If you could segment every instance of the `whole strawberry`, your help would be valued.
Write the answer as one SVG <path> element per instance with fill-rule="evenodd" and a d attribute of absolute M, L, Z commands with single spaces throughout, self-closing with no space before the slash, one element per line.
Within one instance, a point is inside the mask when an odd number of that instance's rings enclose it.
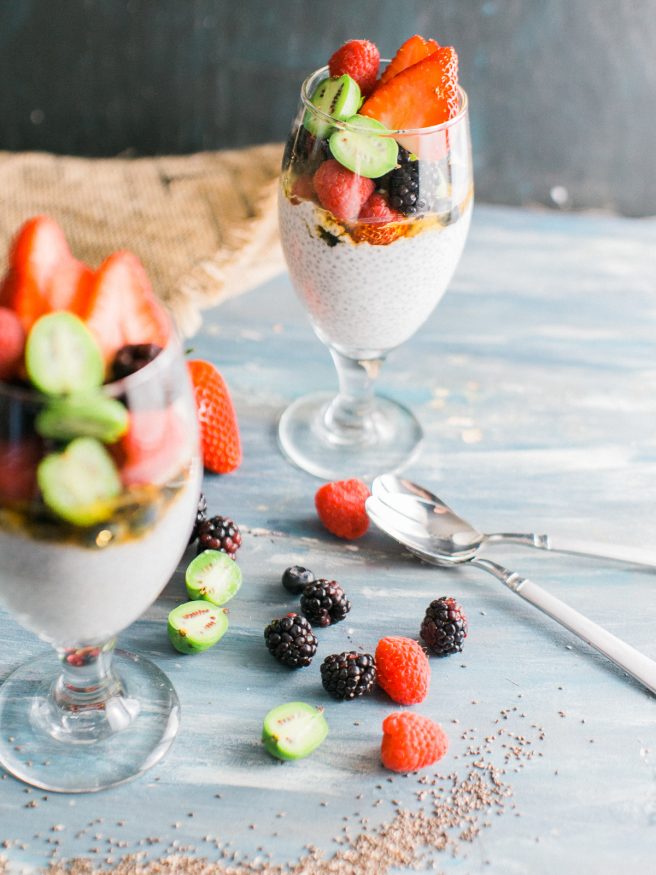
<path fill-rule="evenodd" d="M 433 764 L 441 759 L 448 749 L 448 738 L 440 726 L 429 718 L 413 712 L 404 711 L 391 714 L 383 721 L 383 737 L 381 747 L 381 759 L 384 766 L 391 770 L 399 772 L 410 772 Z"/>
<path fill-rule="evenodd" d="M 358 538 L 365 534 L 369 526 L 369 520 L 365 507 L 365 503 L 370 494 L 368 487 L 363 481 L 356 479 L 330 482 L 319 488 L 315 495 L 315 506 L 319 517 L 324 526 L 333 534 L 341 538 L 350 540 Z"/>
<path fill-rule="evenodd" d="M 362 95 L 366 97 L 373 90 L 377 79 L 380 61 L 380 54 L 376 45 L 368 40 L 352 39 L 341 46 L 331 57 L 329 61 L 329 72 L 332 77 L 347 74 L 357 82 L 360 88 Z"/>
<path fill-rule="evenodd" d="M 238 468 L 242 460 L 242 450 L 236 413 L 226 384 L 221 374 L 212 363 L 202 360 L 192 360 L 187 363 L 194 389 L 200 433 L 204 467 L 210 471 L 221 474 L 230 473 Z"/>

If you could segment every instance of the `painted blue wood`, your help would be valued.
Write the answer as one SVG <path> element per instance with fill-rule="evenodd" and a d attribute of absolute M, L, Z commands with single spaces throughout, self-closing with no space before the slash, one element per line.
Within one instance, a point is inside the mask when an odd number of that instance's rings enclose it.
<path fill-rule="evenodd" d="M 382 694 L 356 703 L 328 703 L 318 682 L 318 661 L 308 670 L 290 673 L 271 660 L 261 641 L 265 623 L 294 606 L 279 584 L 281 570 L 296 561 L 342 581 L 354 604 L 346 622 L 320 633 L 320 656 L 359 645 L 370 650 L 383 633 L 415 636 L 427 601 L 448 592 L 464 604 L 472 627 L 462 655 L 434 661 L 431 695 L 417 710 L 442 722 L 453 744 L 439 771 L 466 773 L 466 728 L 477 741 L 501 728 L 532 737 L 535 758 L 510 763 L 505 777 L 513 796 L 472 843 L 456 841 L 457 853 L 434 854 L 441 871 L 511 873 L 650 871 L 656 842 L 656 727 L 654 698 L 595 653 L 476 569 L 438 570 L 417 563 L 374 531 L 353 546 L 335 540 L 321 529 L 312 510 L 316 480 L 287 465 L 276 448 L 275 423 L 283 406 L 300 393 L 334 384 L 330 358 L 312 334 L 285 275 L 207 315 L 194 351 L 217 362 L 231 384 L 240 417 L 246 456 L 241 470 L 233 476 L 205 478 L 209 508 L 232 515 L 245 530 L 240 560 L 246 582 L 231 606 L 231 629 L 217 648 L 201 656 L 182 658 L 168 647 L 164 623 L 167 612 L 185 597 L 180 570 L 145 617 L 121 635 L 121 645 L 149 656 L 168 672 L 180 694 L 184 713 L 179 738 L 166 760 L 137 782 L 95 796 L 73 797 L 32 791 L 7 776 L 0 783 L 0 843 L 16 871 L 83 854 L 100 863 L 140 849 L 154 856 L 188 847 L 193 855 L 220 858 L 215 840 L 229 844 L 228 851 L 280 862 L 297 858 L 309 842 L 333 854 L 347 815 L 351 834 L 358 832 L 356 812 L 377 824 L 392 817 L 397 806 L 417 807 L 416 779 L 388 778 L 377 762 L 381 720 L 394 708 Z M 656 221 L 485 208 L 476 210 L 471 236 L 453 286 L 426 326 L 389 360 L 380 387 L 415 407 L 427 430 L 426 447 L 409 475 L 428 484 L 484 530 L 533 530 L 651 544 L 656 522 Z M 608 563 L 509 548 L 493 553 L 655 658 L 655 574 Z M 332 734 L 314 756 L 300 763 L 279 765 L 268 757 L 258 742 L 262 718 L 272 705 L 297 698 L 325 704 Z M 3 613 L 0 678 L 43 647 Z"/>

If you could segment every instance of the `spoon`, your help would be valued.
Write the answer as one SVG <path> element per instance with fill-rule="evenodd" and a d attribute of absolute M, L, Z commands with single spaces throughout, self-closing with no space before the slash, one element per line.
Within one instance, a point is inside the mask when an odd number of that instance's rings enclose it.
<path fill-rule="evenodd" d="M 384 474 L 375 478 L 372 485 L 372 493 L 385 504 L 413 519 L 430 534 L 435 549 L 448 555 L 463 556 L 473 555 L 485 544 L 506 543 L 533 547 L 544 550 L 581 555 L 645 566 L 656 570 L 656 551 L 642 548 L 611 545 L 534 533 L 524 534 L 503 533 L 483 534 L 460 517 L 437 496 L 424 487 L 391 474 Z"/>
<path fill-rule="evenodd" d="M 606 657 L 652 692 L 656 694 L 656 663 L 528 579 L 490 560 L 477 556 L 475 551 L 442 553 L 436 548 L 434 539 L 419 523 L 387 505 L 373 494 L 366 500 L 366 510 L 373 523 L 385 533 L 423 560 L 431 564 L 444 567 L 452 567 L 467 563 L 490 573 L 512 591 L 556 621 Z"/>

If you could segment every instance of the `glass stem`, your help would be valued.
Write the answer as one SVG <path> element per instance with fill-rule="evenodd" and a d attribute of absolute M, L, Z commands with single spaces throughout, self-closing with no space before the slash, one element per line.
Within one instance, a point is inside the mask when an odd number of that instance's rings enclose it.
<path fill-rule="evenodd" d="M 374 387 L 384 359 L 353 360 L 332 349 L 331 353 L 337 372 L 339 384 L 339 392 L 325 410 L 324 421 L 326 427 L 336 442 L 347 444 L 357 444 L 366 442 L 373 437 L 374 425 L 372 414 L 374 407 Z"/>

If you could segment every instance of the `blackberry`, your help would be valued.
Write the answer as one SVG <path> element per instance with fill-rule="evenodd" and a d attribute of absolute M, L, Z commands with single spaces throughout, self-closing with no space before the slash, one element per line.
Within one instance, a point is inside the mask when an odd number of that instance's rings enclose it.
<path fill-rule="evenodd" d="M 316 581 L 313 572 L 301 566 L 294 565 L 285 570 L 282 576 L 282 585 L 287 591 L 295 595 L 301 594 L 307 584 Z"/>
<path fill-rule="evenodd" d="M 202 491 L 199 496 L 195 520 L 189 540 L 189 544 L 191 544 L 198 538 L 200 526 L 206 519 L 207 507 L 207 501 Z"/>
<path fill-rule="evenodd" d="M 302 124 L 297 130 L 292 132 L 285 146 L 282 165 L 284 170 L 292 167 L 298 175 L 307 174 L 312 175 L 320 164 L 331 156 L 327 140 L 316 137 L 308 132 Z"/>
<path fill-rule="evenodd" d="M 376 684 L 376 672 L 374 655 L 364 654 L 352 651 L 330 655 L 325 658 L 320 668 L 322 683 L 326 691 L 336 699 L 341 700 L 351 700 L 357 697 L 370 693 Z"/>
<path fill-rule="evenodd" d="M 264 630 L 264 637 L 267 648 L 278 661 L 291 668 L 309 666 L 317 649 L 318 642 L 308 621 L 304 618 L 295 613 L 290 613 L 283 617 L 272 621 Z"/>
<path fill-rule="evenodd" d="M 117 380 L 122 379 L 134 373 L 144 367 L 156 358 L 162 349 L 159 345 L 152 343 L 144 343 L 142 344 L 131 344 L 121 347 L 116 353 L 110 368 L 110 375 L 112 380 Z"/>
<path fill-rule="evenodd" d="M 198 538 L 197 553 L 210 549 L 221 551 L 228 554 L 232 559 L 241 545 L 241 535 L 238 527 L 231 519 L 219 515 L 215 515 L 200 522 L 198 528 Z"/>
<path fill-rule="evenodd" d="M 300 599 L 300 606 L 302 612 L 312 625 L 324 627 L 343 620 L 351 609 L 351 605 L 339 583 L 333 580 L 320 579 L 306 585 Z"/>
<path fill-rule="evenodd" d="M 444 656 L 462 651 L 463 643 L 468 631 L 467 622 L 463 609 L 453 598 L 445 596 L 431 602 L 421 626 L 420 636 L 433 654 Z"/>
<path fill-rule="evenodd" d="M 411 154 L 401 147 L 399 154 L 399 167 L 389 173 L 386 180 L 390 206 L 394 209 L 408 215 L 427 212 L 440 212 L 444 204 L 444 198 L 440 196 L 443 185 L 443 177 L 437 164 L 410 158 Z"/>

